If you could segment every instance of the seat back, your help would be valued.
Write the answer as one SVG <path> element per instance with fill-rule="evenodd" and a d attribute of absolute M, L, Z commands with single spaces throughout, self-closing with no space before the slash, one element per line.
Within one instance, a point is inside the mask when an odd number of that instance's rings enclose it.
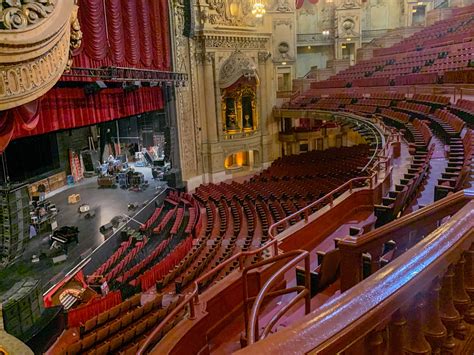
<path fill-rule="evenodd" d="M 114 353 L 114 352 L 122 346 L 123 340 L 123 334 L 120 334 L 120 335 L 113 337 L 110 342 L 110 352 Z"/>
<path fill-rule="evenodd" d="M 323 289 L 328 286 L 336 280 L 338 276 L 339 271 L 339 267 L 341 260 L 341 256 L 340 252 L 338 248 L 336 248 L 324 254 L 320 267 L 320 273 L 318 289 Z"/>
<path fill-rule="evenodd" d="M 75 355 L 79 354 L 82 348 L 82 340 L 79 340 L 69 345 L 66 350 L 66 354 L 69 355 Z"/>
<path fill-rule="evenodd" d="M 110 345 L 110 343 L 108 342 L 104 342 L 106 343 L 102 344 L 96 348 L 95 355 L 105 355 L 109 353 Z"/>

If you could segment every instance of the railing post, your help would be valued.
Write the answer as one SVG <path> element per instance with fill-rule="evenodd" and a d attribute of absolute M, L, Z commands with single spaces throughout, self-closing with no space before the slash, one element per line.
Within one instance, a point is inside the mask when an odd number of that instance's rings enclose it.
<path fill-rule="evenodd" d="M 465 287 L 471 301 L 470 307 L 464 315 L 465 320 L 472 325 L 474 322 L 474 243 L 470 245 L 470 249 L 465 252 L 465 258 L 466 262 L 464 270 L 465 282 Z"/>
<path fill-rule="evenodd" d="M 405 334 L 406 320 L 400 310 L 397 310 L 392 316 L 389 326 L 388 349 L 388 355 L 399 355 L 403 353 L 403 349 L 405 346 Z"/>
<path fill-rule="evenodd" d="M 453 271 L 453 267 L 451 264 L 448 269 L 443 278 L 441 287 L 440 296 L 440 316 L 443 323 L 447 329 L 447 337 L 445 342 L 443 345 L 443 350 L 449 353 L 455 350 L 456 344 L 454 338 L 454 332 L 461 318 L 453 303 L 453 279 L 454 275 Z"/>
<path fill-rule="evenodd" d="M 277 256 L 279 254 L 278 251 L 278 242 L 274 242 L 273 247 L 274 256 Z"/>
<path fill-rule="evenodd" d="M 460 314 L 461 319 L 456 329 L 456 337 L 464 340 L 466 336 L 468 330 L 466 325 L 463 321 L 464 315 L 467 311 L 469 309 L 470 301 L 469 297 L 465 290 L 464 283 L 464 268 L 466 262 L 462 253 L 460 260 L 455 264 L 454 270 L 453 301 L 454 305 Z"/>
<path fill-rule="evenodd" d="M 411 354 L 431 354 L 431 346 L 425 338 L 423 334 L 422 315 L 422 310 L 424 306 L 422 301 L 421 294 L 416 294 L 413 304 L 409 308 L 407 312 L 407 343 L 404 349 L 406 353 Z"/>
<path fill-rule="evenodd" d="M 305 258 L 305 286 L 308 292 L 305 298 L 305 314 L 309 314 L 311 311 L 311 287 L 310 260 L 310 256 L 308 253 Z"/>
<path fill-rule="evenodd" d="M 190 310 L 190 314 L 189 318 L 190 320 L 194 320 L 196 318 L 195 311 L 195 305 L 193 300 L 192 298 L 189 302 Z"/>
<path fill-rule="evenodd" d="M 426 294 L 426 305 L 424 315 L 425 313 L 425 322 L 424 329 L 425 337 L 428 341 L 432 348 L 434 353 L 437 353 L 441 348 L 446 339 L 447 331 L 445 327 L 441 321 L 439 311 L 439 292 L 441 288 L 439 283 L 439 279 L 437 278 L 433 281 L 429 290 Z"/>
<path fill-rule="evenodd" d="M 384 340 L 381 334 L 382 334 L 383 330 L 379 330 L 375 329 L 371 331 L 366 340 L 367 342 L 368 353 L 371 355 L 382 355 L 385 353 L 384 350 Z"/>

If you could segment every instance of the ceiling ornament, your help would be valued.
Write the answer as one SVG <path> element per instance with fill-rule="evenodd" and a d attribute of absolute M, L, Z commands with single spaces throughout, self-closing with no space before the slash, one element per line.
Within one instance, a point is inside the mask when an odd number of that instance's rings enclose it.
<path fill-rule="evenodd" d="M 0 30 L 18 30 L 24 29 L 29 26 L 35 25 L 52 13 L 56 4 L 56 0 L 0 0 Z"/>

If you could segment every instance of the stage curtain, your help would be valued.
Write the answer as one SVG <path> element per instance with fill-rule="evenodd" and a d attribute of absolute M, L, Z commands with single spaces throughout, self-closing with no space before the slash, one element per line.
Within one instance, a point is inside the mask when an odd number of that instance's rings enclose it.
<path fill-rule="evenodd" d="M 164 66 L 164 70 L 171 70 L 171 64 L 170 41 L 169 24 L 168 13 L 169 15 L 168 2 L 166 1 L 159 1 L 160 7 L 160 18 L 162 38 L 163 58 Z"/>
<path fill-rule="evenodd" d="M 150 9 L 148 0 L 137 0 L 137 9 L 138 15 L 141 20 L 139 33 L 140 45 L 141 60 L 142 64 L 146 67 L 150 67 L 152 64 L 153 56 L 153 52 L 151 38 L 152 40 L 151 31 L 152 31 L 150 13 Z"/>
<path fill-rule="evenodd" d="M 4 151 L 11 140 L 13 136 L 15 119 L 11 110 L 7 111 L 1 111 L 0 114 L 0 152 Z"/>
<path fill-rule="evenodd" d="M 164 51 L 162 47 L 162 36 L 166 35 L 161 33 L 161 29 L 160 22 L 155 20 L 151 22 L 152 28 L 152 41 L 154 57 L 153 58 L 153 63 L 156 68 L 161 70 L 165 69 L 163 59 Z M 160 19 L 160 5 L 158 1 L 151 1 L 150 5 L 151 13 L 151 17 L 155 19 Z"/>
<path fill-rule="evenodd" d="M 122 13 L 124 25 L 124 30 L 127 35 L 127 39 L 125 42 L 126 54 L 126 58 L 129 64 L 132 66 L 136 65 L 139 62 L 140 58 L 139 30 L 142 32 L 143 28 L 138 26 L 137 11 L 137 0 L 122 0 Z"/>
<path fill-rule="evenodd" d="M 82 45 L 75 53 L 73 67 L 95 68 L 105 66 L 133 67 L 141 69 L 162 70 L 171 70 L 171 54 L 169 20 L 168 4 L 167 0 L 79 0 L 79 16 L 84 34 Z M 74 80 L 68 77 L 63 77 L 62 80 L 69 81 Z M 91 81 L 84 77 L 83 81 Z"/>
<path fill-rule="evenodd" d="M 0 151 L 3 151 L 10 140 L 27 136 L 42 134 L 59 130 L 70 129 L 104 122 L 152 111 L 164 109 L 164 102 L 161 87 L 143 87 L 134 91 L 126 92 L 121 88 L 105 89 L 96 94 L 86 95 L 82 88 L 55 88 L 51 90 L 42 98 L 40 102 L 6 111 L 0 113 L 1 117 L 0 124 Z"/>
<path fill-rule="evenodd" d="M 105 9 L 103 0 L 80 0 L 80 7 L 79 16 L 81 24 L 81 29 L 83 33 L 83 38 L 82 42 L 85 47 L 85 51 L 90 58 L 94 60 L 101 60 L 105 58 L 108 50 L 105 17 Z"/>
<path fill-rule="evenodd" d="M 107 18 L 108 32 L 110 42 L 112 61 L 115 63 L 121 63 L 124 61 L 125 51 L 125 46 L 124 27 L 122 18 L 121 5 L 121 0 L 106 0 L 107 8 L 109 11 Z"/>

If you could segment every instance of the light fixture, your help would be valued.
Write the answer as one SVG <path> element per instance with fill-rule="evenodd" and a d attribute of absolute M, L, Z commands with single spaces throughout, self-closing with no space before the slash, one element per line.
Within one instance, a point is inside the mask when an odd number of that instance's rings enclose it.
<path fill-rule="evenodd" d="M 350 41 L 351 41 L 351 38 L 348 38 L 345 40 Z"/>
<path fill-rule="evenodd" d="M 253 15 L 257 18 L 261 18 L 266 12 L 265 6 L 261 0 L 255 0 L 252 10 L 252 15 Z"/>
<path fill-rule="evenodd" d="M 311 46 L 306 47 L 309 49 L 311 49 Z"/>
<path fill-rule="evenodd" d="M 280 63 L 283 65 L 284 65 L 288 64 L 285 62 Z"/>
<path fill-rule="evenodd" d="M 418 6 L 422 6 L 423 4 L 422 0 L 421 2 L 420 0 L 417 4 Z"/>
<path fill-rule="evenodd" d="M 413 10 L 412 8 L 412 13 L 416 13 L 417 11 L 417 10 L 415 7 Z"/>
<path fill-rule="evenodd" d="M 328 36 L 329 34 L 329 30 L 323 30 L 322 33 L 324 36 Z"/>

